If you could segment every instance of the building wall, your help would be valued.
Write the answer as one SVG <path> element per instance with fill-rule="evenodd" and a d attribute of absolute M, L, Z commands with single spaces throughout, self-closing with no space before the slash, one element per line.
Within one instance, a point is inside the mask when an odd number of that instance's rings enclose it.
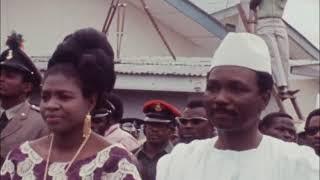
<path fill-rule="evenodd" d="M 68 34 L 78 29 L 86 27 L 93 27 L 100 30 L 104 23 L 111 0 L 70 0 L 66 1 L 62 0 L 29 0 L 25 1 L 21 0 L 1 0 L 1 52 L 5 47 L 5 40 L 13 29 L 24 35 L 25 43 L 25 50 L 29 55 L 36 56 L 46 56 L 51 55 L 58 43 Z M 127 2 L 124 35 L 122 43 L 121 55 L 130 57 L 135 56 L 170 56 L 159 36 L 144 12 Z M 163 32 L 170 45 L 177 56 L 207 56 L 207 52 L 187 39 L 182 36 L 178 33 L 173 31 L 165 25 L 159 24 L 160 28 Z M 114 18 L 108 37 L 115 50 L 117 40 L 116 31 L 116 18 Z"/>
<path fill-rule="evenodd" d="M 201 97 L 201 93 L 186 93 L 180 92 L 148 91 L 122 90 L 116 90 L 115 93 L 120 96 L 124 103 L 125 109 L 125 113 L 124 117 L 136 117 L 143 118 L 142 107 L 145 102 L 151 99 L 161 99 L 173 104 L 181 110 L 185 107 L 186 103 L 191 99 Z M 291 81 L 292 88 L 301 90 L 297 95 L 297 101 L 305 118 L 309 112 L 316 108 L 316 98 L 317 94 L 320 90 L 318 84 L 320 80 L 309 79 L 311 80 L 297 80 Z M 271 112 L 275 112 L 279 110 L 274 97 L 272 97 L 266 110 L 262 113 L 262 117 Z M 296 121 L 298 120 L 297 116 L 290 101 L 287 100 L 283 102 L 288 114 L 292 115 Z"/>
<path fill-rule="evenodd" d="M 155 91 L 178 92 L 201 92 L 205 90 L 206 81 L 204 77 L 183 76 L 163 75 L 152 75 L 148 74 L 148 75 L 144 74 L 140 75 L 128 74 L 118 74 L 117 79 L 115 85 L 115 89 L 138 90 Z"/>
<path fill-rule="evenodd" d="M 189 93 L 166 91 L 167 92 L 161 91 L 146 91 L 124 90 L 118 90 L 115 92 L 120 92 L 121 97 L 125 97 L 126 102 L 130 102 L 129 104 L 135 104 L 140 107 L 141 107 L 146 100 L 154 98 L 156 99 L 158 98 L 166 100 L 173 103 L 181 109 L 187 102 L 191 98 L 197 97 L 201 96 L 201 92 L 196 93 Z M 302 113 L 306 117 L 310 111 L 316 108 L 316 97 L 320 90 L 319 83 L 319 79 L 299 79 L 295 78 L 290 80 L 292 89 L 300 89 L 300 91 L 297 95 L 296 101 L 297 101 Z M 262 117 L 271 112 L 279 111 L 276 101 L 274 97 L 272 97 L 267 107 L 263 113 L 262 111 L 261 117 Z M 292 104 L 289 100 L 285 100 L 283 103 L 287 113 L 294 117 L 295 120 L 299 120 L 298 119 L 297 115 L 293 108 Z M 128 110 L 131 112 L 128 114 L 135 114 L 134 111 L 138 111 L 134 107 L 133 110 Z M 131 109 L 131 105 L 130 105 L 126 108 Z M 202 92 L 205 89 L 201 88 Z M 203 76 L 203 82 L 205 79 Z M 185 89 L 188 86 L 184 86 Z"/>

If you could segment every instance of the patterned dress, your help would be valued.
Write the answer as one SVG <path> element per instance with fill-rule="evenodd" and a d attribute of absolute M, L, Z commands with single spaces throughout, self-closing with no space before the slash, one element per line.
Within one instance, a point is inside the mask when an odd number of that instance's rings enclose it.
<path fill-rule="evenodd" d="M 75 161 L 72 165 L 67 173 L 65 172 L 65 168 L 69 162 L 54 162 L 49 165 L 48 172 L 48 180 L 89 180 L 141 180 L 139 173 L 131 154 L 130 154 L 119 144 L 114 144 L 100 151 L 95 155 L 87 158 Z M 16 180 L 42 180 L 44 175 L 46 161 L 36 152 L 32 148 L 29 142 L 26 142 L 19 147 L 15 149 L 7 156 L 0 173 L 0 179 L 3 180 L 11 179 Z"/>

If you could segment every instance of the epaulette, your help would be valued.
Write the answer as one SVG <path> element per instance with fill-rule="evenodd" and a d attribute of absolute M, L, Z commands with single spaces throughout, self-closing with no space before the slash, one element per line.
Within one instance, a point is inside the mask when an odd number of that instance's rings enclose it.
<path fill-rule="evenodd" d="M 31 105 L 31 109 L 36 111 L 39 112 L 40 112 L 40 107 L 35 105 Z"/>

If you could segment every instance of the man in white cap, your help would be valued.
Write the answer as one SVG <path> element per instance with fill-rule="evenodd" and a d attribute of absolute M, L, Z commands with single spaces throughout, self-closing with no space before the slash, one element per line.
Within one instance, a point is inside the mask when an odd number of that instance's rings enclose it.
<path fill-rule="evenodd" d="M 271 70 L 270 59 L 268 49 L 264 41 L 256 35 L 245 33 L 229 33 L 217 50 L 212 60 L 212 65 L 207 77 L 207 86 L 205 94 L 205 105 L 209 120 L 215 125 L 218 130 L 218 136 L 214 138 L 205 140 L 196 140 L 188 144 L 180 144 L 176 146 L 170 154 L 163 157 L 159 160 L 157 167 L 157 180 L 210 180 L 214 179 L 223 180 L 303 180 L 319 180 L 319 159 L 309 147 L 300 147 L 294 143 L 287 143 L 272 137 L 262 135 L 258 130 L 259 118 L 261 113 L 265 108 L 269 102 L 273 81 L 271 75 Z"/>

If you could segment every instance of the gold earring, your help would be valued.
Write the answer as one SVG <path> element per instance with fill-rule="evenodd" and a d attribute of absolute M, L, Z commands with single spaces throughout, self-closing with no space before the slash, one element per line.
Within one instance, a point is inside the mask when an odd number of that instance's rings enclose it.
<path fill-rule="evenodd" d="M 91 131 L 91 115 L 88 113 L 85 118 L 84 122 L 83 131 L 83 137 L 86 138 L 90 135 Z"/>

